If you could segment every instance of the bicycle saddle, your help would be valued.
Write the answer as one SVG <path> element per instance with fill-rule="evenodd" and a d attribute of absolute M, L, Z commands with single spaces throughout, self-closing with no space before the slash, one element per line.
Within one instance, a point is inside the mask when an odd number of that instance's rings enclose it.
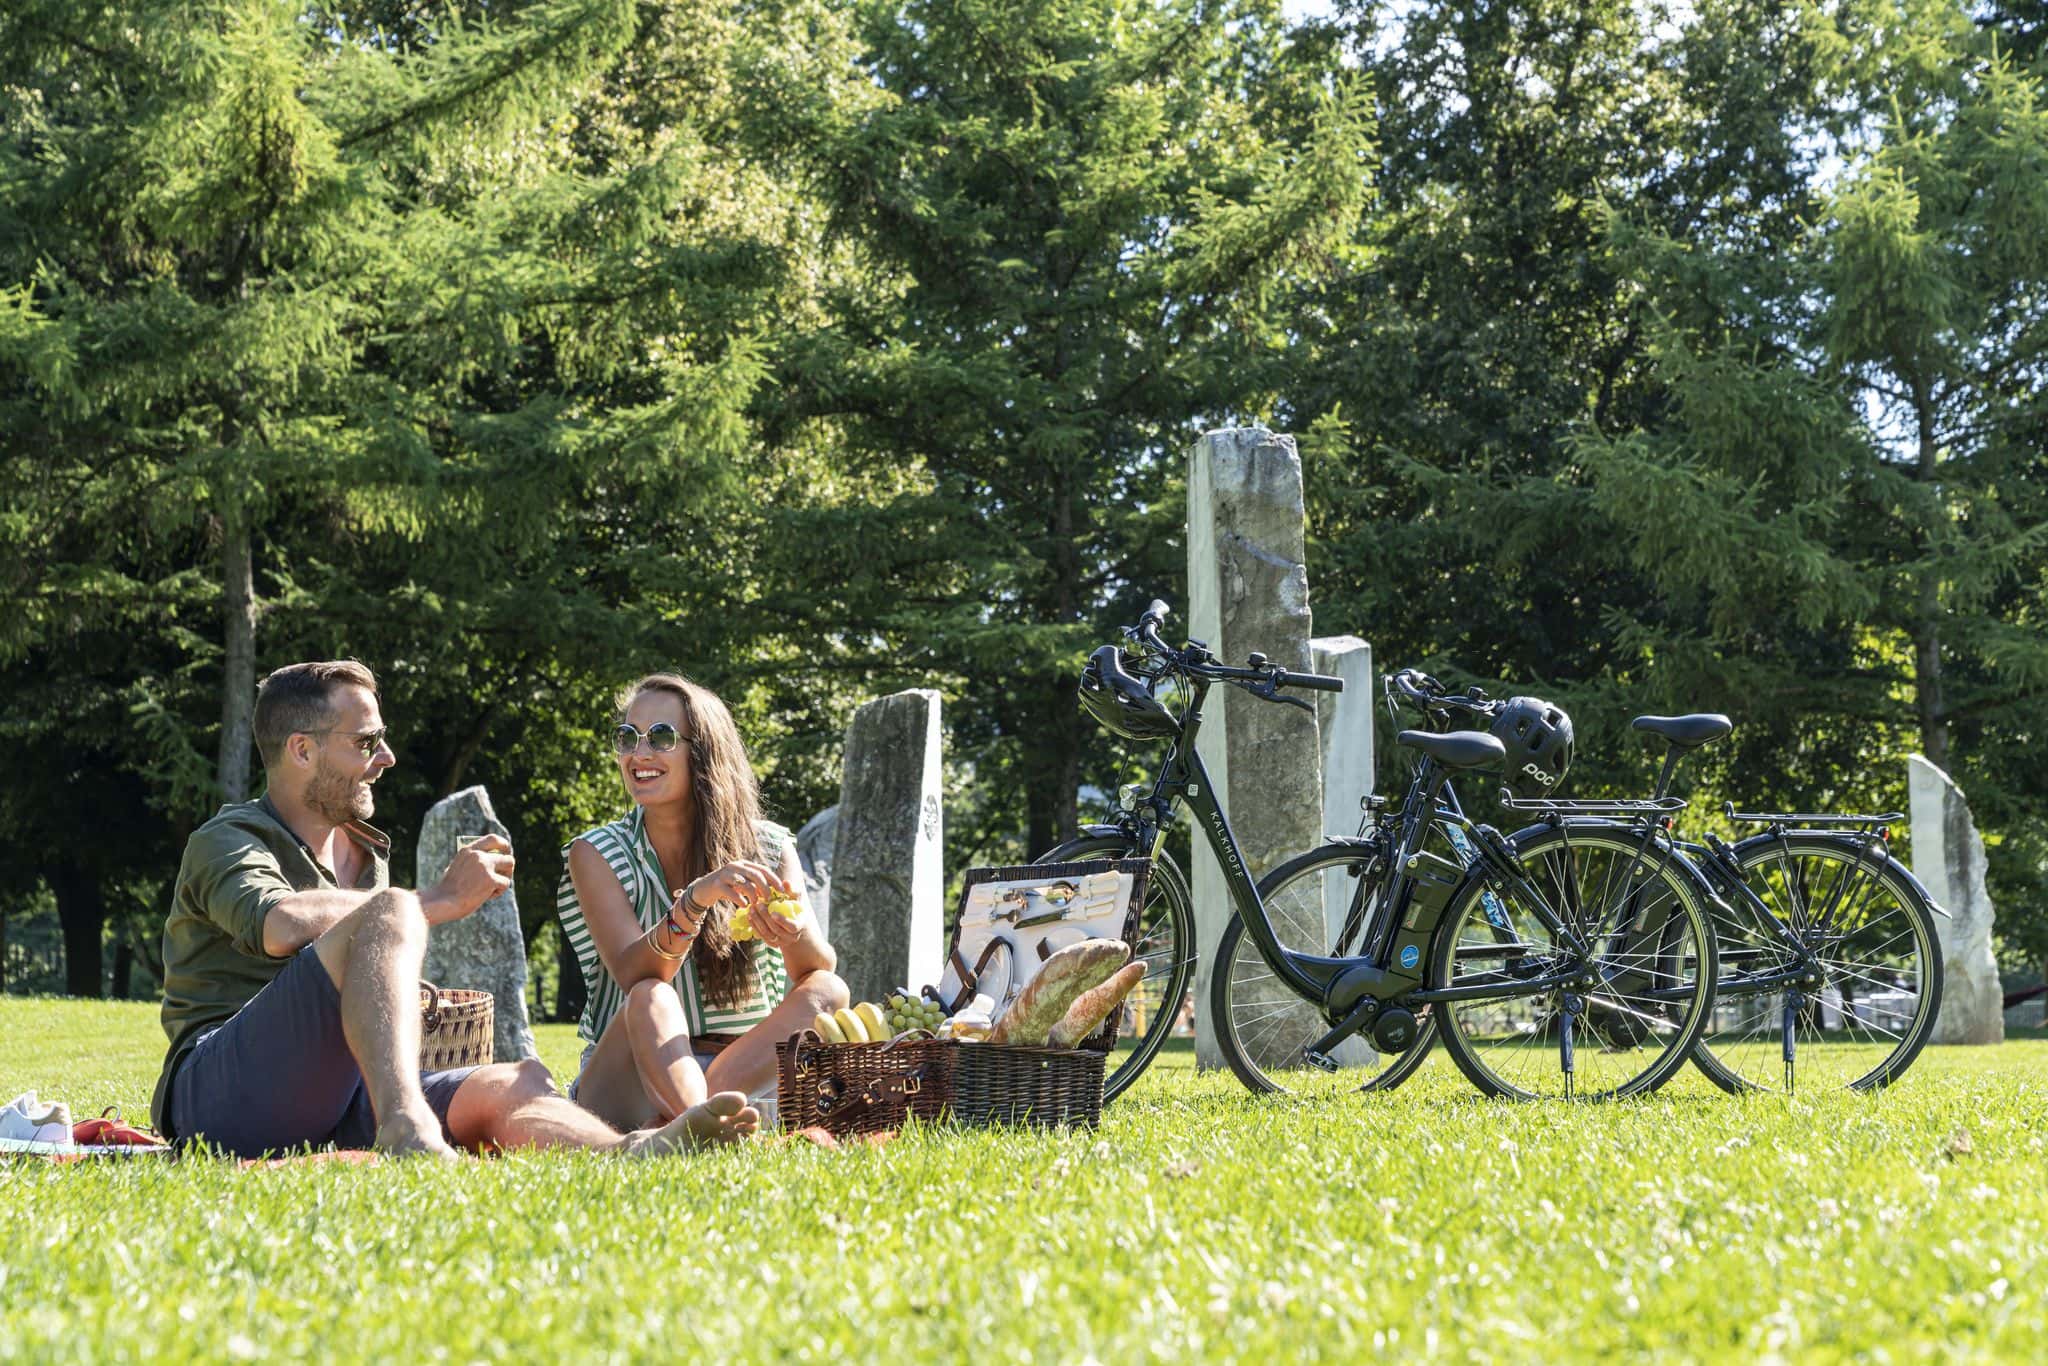
<path fill-rule="evenodd" d="M 1727 716 L 1719 714 L 1691 714 L 1677 717 L 1639 716 L 1632 721 L 1632 729 L 1654 734 L 1681 748 L 1694 748 L 1727 735 L 1732 729 L 1732 722 Z"/>
<path fill-rule="evenodd" d="M 1396 736 L 1396 744 L 1417 748 L 1447 768 L 1466 769 L 1498 764 L 1505 760 L 1506 750 L 1502 742 L 1490 734 L 1474 731 L 1439 733 L 1416 730 L 1404 730 Z"/>

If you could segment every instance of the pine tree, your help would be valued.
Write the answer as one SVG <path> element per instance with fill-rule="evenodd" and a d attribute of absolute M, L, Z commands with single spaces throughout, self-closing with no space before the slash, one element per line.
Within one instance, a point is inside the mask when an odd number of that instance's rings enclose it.
<path fill-rule="evenodd" d="M 1150 0 L 894 0 L 859 6 L 859 32 L 879 98 L 863 106 L 793 110 L 835 224 L 885 286 L 831 298 L 832 328 L 791 360 L 798 399 L 787 419 L 830 422 L 852 469 L 899 477 L 902 487 L 876 512 L 833 517 L 830 534 L 852 543 L 835 577 L 814 559 L 791 608 L 855 637 L 872 632 L 901 669 L 964 679 L 954 732 L 994 804 L 987 828 L 1001 830 L 1021 803 L 1031 853 L 1075 829 L 1085 734 L 1072 697 L 1079 656 L 1155 594 L 1178 597 L 1178 470 L 1199 427 L 1272 412 L 1271 366 L 1286 346 L 1278 283 L 1322 267 L 1355 218 L 1366 191 L 1367 130 L 1358 102 L 1331 74 L 1292 66 L 1275 3 L 1154 3 Z"/>

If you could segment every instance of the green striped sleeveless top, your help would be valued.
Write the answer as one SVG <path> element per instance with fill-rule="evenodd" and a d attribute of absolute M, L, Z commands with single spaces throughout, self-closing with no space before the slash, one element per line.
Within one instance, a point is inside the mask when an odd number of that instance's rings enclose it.
<path fill-rule="evenodd" d="M 753 973 L 736 1002 L 725 1006 L 705 999 L 693 959 L 684 961 L 674 981 L 692 1035 L 741 1033 L 767 1017 L 789 992 L 789 979 L 780 953 L 757 940 L 747 943 Z M 672 899 L 661 865 L 644 831 L 644 814 L 637 806 L 627 817 L 579 835 L 603 857 L 623 889 L 639 924 L 649 930 L 666 912 Z M 579 1037 L 595 1044 L 623 1003 L 625 993 L 601 961 L 567 866 L 568 847 L 564 847 L 564 872 L 558 888 L 557 911 L 567 943 L 576 957 L 586 988 L 587 1002 L 579 1024 Z M 779 869 L 791 833 L 770 821 L 757 822 L 760 860 Z"/>

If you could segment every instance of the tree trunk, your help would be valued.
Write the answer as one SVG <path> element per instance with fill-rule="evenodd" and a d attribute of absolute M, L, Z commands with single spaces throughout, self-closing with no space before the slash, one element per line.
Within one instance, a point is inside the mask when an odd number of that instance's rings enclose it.
<path fill-rule="evenodd" d="M 1916 713 L 1923 755 L 1944 772 L 1950 771 L 1949 728 L 1942 700 L 1942 670 L 1939 633 L 1940 619 L 1939 575 L 1932 562 L 1936 555 L 1935 528 L 1929 525 L 1920 543 L 1926 563 L 1917 590 L 1914 630 Z M 1939 511 L 1940 495 L 1936 489 L 1938 452 L 1933 395 L 1924 381 L 1916 380 L 1913 387 L 1917 434 L 1917 473 Z"/>
<path fill-rule="evenodd" d="M 573 1023 L 579 1019 L 585 1004 L 585 986 L 573 951 L 558 930 L 557 996 L 554 1019 L 558 1022 Z"/>
<path fill-rule="evenodd" d="M 66 994 L 95 998 L 101 995 L 103 963 L 102 944 L 106 908 L 97 870 L 90 865 L 67 860 L 48 867 L 44 872 L 55 896 L 64 947 Z"/>
<path fill-rule="evenodd" d="M 501 709 L 501 702 L 494 700 L 484 708 L 473 727 L 458 747 L 445 774 L 439 795 L 443 797 L 451 795 L 460 788 L 468 768 L 480 751 Z"/>
<path fill-rule="evenodd" d="M 250 530 L 245 510 L 238 501 L 227 510 L 223 530 L 224 637 L 225 647 L 222 723 L 218 760 L 219 783 L 227 802 L 238 802 L 248 798 L 254 700 L 254 640 L 256 617 Z"/>
<path fill-rule="evenodd" d="M 132 978 L 133 950 L 129 938 L 124 934 L 117 937 L 109 991 L 110 998 L 121 1000 L 133 999 Z"/>
<path fill-rule="evenodd" d="M 1078 711 L 1070 678 L 1062 677 L 1042 681 L 1038 702 L 1026 704 L 1027 715 L 1036 714 L 1028 739 L 1043 752 L 1042 761 L 1025 767 L 1031 783 L 1027 799 L 1029 857 L 1035 857 L 1077 833 L 1081 738 Z M 1049 532 L 1052 572 L 1050 619 L 1064 623 L 1082 620 L 1080 585 L 1083 577 L 1078 539 L 1076 498 L 1071 470 L 1056 472 Z"/>

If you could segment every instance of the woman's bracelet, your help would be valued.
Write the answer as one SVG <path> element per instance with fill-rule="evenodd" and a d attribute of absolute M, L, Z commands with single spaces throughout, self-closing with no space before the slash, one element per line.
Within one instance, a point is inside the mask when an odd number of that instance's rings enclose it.
<path fill-rule="evenodd" d="M 665 925 L 674 933 L 679 933 L 672 920 L 665 916 L 653 925 L 644 937 L 650 948 L 663 960 L 673 962 L 681 962 L 687 955 L 687 949 L 683 951 L 674 951 L 664 948 L 659 941 L 659 933 Z"/>

